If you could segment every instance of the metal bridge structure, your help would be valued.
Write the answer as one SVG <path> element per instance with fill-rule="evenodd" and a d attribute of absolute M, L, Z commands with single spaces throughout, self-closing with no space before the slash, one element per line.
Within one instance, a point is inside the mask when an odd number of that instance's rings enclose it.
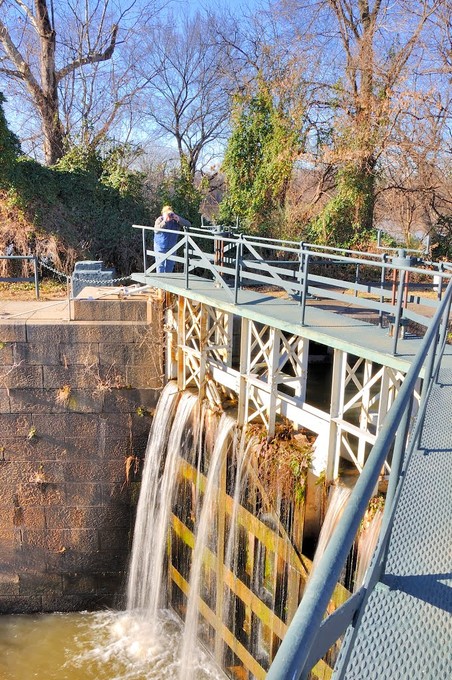
<path fill-rule="evenodd" d="M 358 475 L 350 499 L 322 558 L 308 582 L 301 601 L 268 672 L 268 680 L 308 679 L 312 668 L 338 640 L 343 639 L 332 678 L 442 679 L 452 676 L 452 501 L 452 347 L 449 343 L 452 265 L 431 262 L 413 251 L 378 248 L 368 253 L 203 229 L 180 232 L 177 244 L 162 257 L 176 262 L 175 273 L 158 273 L 152 248 L 153 227 L 133 225 L 142 231 L 144 269 L 131 277 L 136 283 L 163 291 L 165 302 L 166 379 L 177 379 L 180 389 L 193 387 L 214 402 L 219 390 L 236 403 L 239 426 L 260 421 L 273 436 L 278 419 L 284 418 L 317 435 L 314 467 L 333 482 L 344 468 Z M 325 618 L 325 613 L 370 500 L 382 476 L 388 480 L 383 526 L 375 554 L 362 586 L 337 610 Z M 322 395 L 314 379 L 323 372 Z"/>

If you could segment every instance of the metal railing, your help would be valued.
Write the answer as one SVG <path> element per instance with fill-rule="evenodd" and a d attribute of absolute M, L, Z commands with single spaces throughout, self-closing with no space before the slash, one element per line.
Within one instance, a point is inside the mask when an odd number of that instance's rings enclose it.
<path fill-rule="evenodd" d="M 360 608 L 364 605 L 383 570 L 396 507 L 404 480 L 403 472 L 417 444 L 422 431 L 428 394 L 437 377 L 447 338 L 447 332 L 452 296 L 452 281 L 448 287 L 396 398 L 385 419 L 383 427 L 353 490 L 347 505 L 321 560 L 311 577 L 300 605 L 293 619 L 267 675 L 267 680 L 301 680 L 307 678 L 311 669 L 324 655 L 346 630 Z M 393 462 L 386 501 L 381 533 L 371 566 L 362 587 L 343 605 L 323 621 L 324 614 L 354 541 L 356 533 L 375 489 L 381 469 L 393 445 Z M 413 432 L 408 433 L 415 387 L 424 366 L 424 378 L 420 407 Z"/>
<path fill-rule="evenodd" d="M 38 265 L 38 257 L 31 255 L 22 256 L 16 255 L 0 255 L 0 260 L 16 261 L 16 260 L 20 261 L 27 260 L 33 262 L 33 276 L 29 277 L 0 277 L 0 282 L 9 282 L 13 283 L 18 282 L 26 282 L 30 283 L 34 281 L 36 298 L 39 299 L 39 288 Z"/>
<path fill-rule="evenodd" d="M 398 340 L 408 322 L 427 328 L 442 296 L 444 285 L 451 277 L 452 273 L 448 264 L 427 262 L 408 255 L 407 251 L 400 250 L 395 254 L 352 251 L 307 243 L 243 235 L 225 235 L 202 228 L 181 231 L 159 230 L 178 235 L 179 241 L 165 253 L 158 253 L 161 262 L 172 259 L 184 273 L 184 286 L 188 291 L 197 271 L 212 279 L 216 287 L 225 291 L 228 299 L 238 305 L 247 300 L 240 292 L 245 288 L 257 285 L 275 286 L 299 301 L 300 308 L 299 323 L 304 326 L 308 298 L 316 297 L 369 310 L 377 318 L 380 325 L 389 324 L 393 331 L 393 354 L 397 353 Z M 142 231 L 144 274 L 150 277 L 157 275 L 157 265 L 155 261 L 148 266 L 149 257 L 155 258 L 157 252 L 147 247 L 147 239 L 155 231 L 153 227 L 132 225 Z M 426 289 L 437 291 L 433 299 L 411 291 L 414 277 L 424 279 Z"/>

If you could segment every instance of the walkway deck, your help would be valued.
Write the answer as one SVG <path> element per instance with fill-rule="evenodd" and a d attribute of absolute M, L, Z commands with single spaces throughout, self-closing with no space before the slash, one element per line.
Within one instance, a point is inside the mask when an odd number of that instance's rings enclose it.
<path fill-rule="evenodd" d="M 201 302 L 275 328 L 305 337 L 318 343 L 330 346 L 381 364 L 406 372 L 418 350 L 422 339 L 412 335 L 399 340 L 396 357 L 392 355 L 393 338 L 389 336 L 388 328 L 381 328 L 370 321 L 375 319 L 375 312 L 328 300 L 317 299 L 308 301 L 304 327 L 301 323 L 301 309 L 297 301 L 288 297 L 276 297 L 274 293 L 267 293 L 246 289 L 240 291 L 239 304 L 235 305 L 224 289 L 215 287 L 213 281 L 190 275 L 189 290 L 186 289 L 184 274 L 175 273 L 150 276 L 138 273 L 133 273 L 131 279 L 142 284 L 148 285 Z M 452 346 L 447 346 L 443 363 L 452 368 Z"/>
<path fill-rule="evenodd" d="M 424 428 L 420 444 L 412 456 L 396 512 L 385 572 L 370 597 L 361 620 L 346 669 L 333 675 L 334 679 L 357 680 L 445 680 L 452 677 L 452 383 L 452 370 L 443 368 L 429 399 Z"/>

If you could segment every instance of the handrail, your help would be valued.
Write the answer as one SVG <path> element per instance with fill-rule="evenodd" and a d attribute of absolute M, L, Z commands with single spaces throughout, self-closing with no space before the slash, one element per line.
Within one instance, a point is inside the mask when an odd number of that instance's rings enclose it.
<path fill-rule="evenodd" d="M 319 246 L 241 234 L 228 235 L 206 231 L 186 230 L 175 231 L 162 229 L 163 232 L 176 234 L 180 240 L 166 253 L 158 253 L 161 260 L 170 259 L 181 264 L 185 274 L 185 288 L 190 288 L 190 274 L 197 268 L 208 271 L 217 284 L 238 306 L 244 298 L 238 293 L 246 285 L 261 284 L 272 285 L 284 290 L 300 302 L 300 324 L 305 325 L 307 299 L 313 296 L 349 303 L 355 306 L 376 311 L 380 326 L 387 317 L 393 328 L 392 354 L 396 354 L 401 327 L 409 321 L 427 328 L 431 319 L 431 314 L 426 314 L 421 306 L 436 308 L 442 295 L 442 282 L 450 279 L 452 275 L 447 263 L 438 263 L 433 267 L 430 262 L 428 269 L 413 265 L 413 258 L 407 257 L 406 251 L 400 250 L 397 257 L 379 253 L 364 253 L 325 246 Z M 415 275 L 421 275 L 430 279 L 432 288 L 439 283 L 437 299 L 422 298 L 419 294 L 409 301 L 414 303 L 415 309 L 408 308 L 409 277 Z M 155 251 L 147 249 L 146 235 L 155 231 L 155 227 L 132 225 L 142 231 L 144 274 L 151 277 L 156 271 L 156 264 L 147 267 L 147 255 L 155 256 Z M 352 266 L 354 281 L 318 273 L 319 267 L 326 264 L 337 267 Z M 224 254 L 224 258 L 218 259 L 213 252 L 207 253 L 200 247 L 199 242 L 220 245 L 216 250 Z M 375 280 L 359 281 L 360 269 L 382 272 Z M 384 279 L 391 271 L 393 275 L 392 280 Z M 358 293 L 365 293 L 368 297 L 358 297 Z"/>
<path fill-rule="evenodd" d="M 201 239 L 214 241 L 221 240 L 227 243 L 235 243 L 238 239 L 242 239 L 244 244 L 252 245 L 256 248 L 263 248 L 290 253 L 296 255 L 309 253 L 311 257 L 324 257 L 333 264 L 359 264 L 381 268 L 389 265 L 395 270 L 410 270 L 410 272 L 426 275 L 438 275 L 448 279 L 452 267 L 452 263 L 436 262 L 425 262 L 431 269 L 427 270 L 408 264 L 413 258 L 401 256 L 393 256 L 386 254 L 371 252 L 349 250 L 341 248 L 303 242 L 286 241 L 242 234 L 227 236 L 213 232 L 193 229 L 188 232 L 184 230 L 177 231 L 173 230 L 159 229 L 160 232 L 171 233 L 181 236 L 193 232 Z M 151 232 L 155 231 L 155 227 L 133 224 L 133 228 Z M 292 261 L 297 264 L 298 257 Z M 399 248 L 399 252 L 407 252 Z M 371 262 L 364 258 L 372 258 Z M 407 264 L 402 263 L 405 258 Z"/>
<path fill-rule="evenodd" d="M 0 282 L 34 282 L 35 286 L 35 290 L 36 298 L 39 299 L 39 284 L 38 269 L 37 265 L 38 261 L 37 257 L 32 255 L 0 255 L 0 259 L 5 260 L 31 260 L 33 263 L 33 277 L 0 277 Z"/>
<path fill-rule="evenodd" d="M 373 561 L 373 569 L 367 576 L 365 586 L 368 591 L 378 578 L 384 563 L 384 555 L 389 539 L 395 509 L 403 480 L 401 474 L 413 450 L 420 432 L 428 394 L 437 375 L 445 345 L 444 338 L 449 316 L 452 296 L 452 285 L 451 281 L 426 333 L 420 347 L 395 400 L 384 421 L 383 426 L 352 492 L 334 533 L 317 567 L 311 576 L 302 600 L 268 672 L 267 680 L 300 680 L 306 678 L 311 667 L 322 654 L 326 645 L 318 638 L 320 630 L 327 628 L 322 620 L 332 594 L 354 541 L 355 536 L 373 493 L 383 464 L 398 433 L 402 430 L 403 446 L 399 445 L 402 452 L 399 462 L 391 471 L 390 484 L 396 484 L 397 492 L 385 511 L 384 526 L 377 550 L 378 559 Z M 403 415 L 410 410 L 415 387 L 426 359 L 427 363 L 424 378 L 424 387 L 416 427 L 407 450 L 408 429 Z M 335 640 L 327 640 L 331 644 L 341 636 L 366 598 L 362 592 L 354 598 L 355 606 L 345 604 L 347 616 L 340 607 L 326 622 L 333 617 L 341 624 L 335 627 Z M 441 343 L 437 338 L 442 324 Z M 313 648 L 317 644 L 317 654 Z"/>

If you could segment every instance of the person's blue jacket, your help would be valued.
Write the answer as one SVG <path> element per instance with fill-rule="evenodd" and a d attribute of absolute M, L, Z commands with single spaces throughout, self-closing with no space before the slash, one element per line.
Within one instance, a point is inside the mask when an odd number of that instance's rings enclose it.
<path fill-rule="evenodd" d="M 176 244 L 178 236 L 177 232 L 184 228 L 188 228 L 192 225 L 189 221 L 175 214 L 169 206 L 165 206 L 162 211 L 162 215 L 157 218 L 155 222 L 154 243 L 154 251 L 156 255 L 156 269 L 157 273 L 170 273 L 173 271 L 175 262 L 171 257 L 167 258 L 160 254 L 166 253 Z"/>

